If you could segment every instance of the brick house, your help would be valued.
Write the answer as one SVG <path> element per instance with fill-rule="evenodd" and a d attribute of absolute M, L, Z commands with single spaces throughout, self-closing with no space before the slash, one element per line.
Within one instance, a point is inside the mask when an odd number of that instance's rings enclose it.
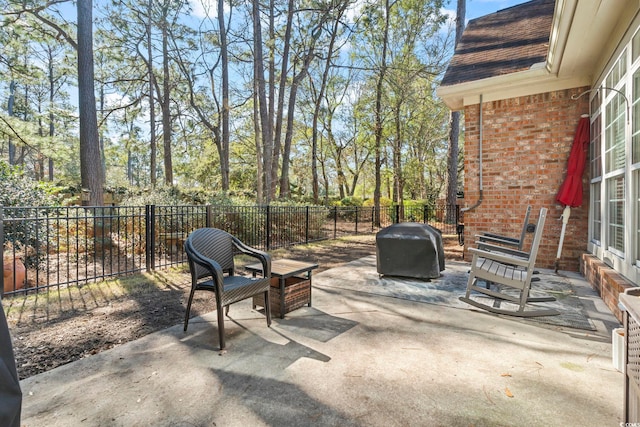
<path fill-rule="evenodd" d="M 640 282 L 640 3 L 636 0 L 579 1 L 575 0 L 534 0 L 472 20 L 468 24 L 438 90 L 438 94 L 451 109 L 464 111 L 465 152 L 464 173 L 465 243 L 474 245 L 474 235 L 488 230 L 508 235 L 519 235 L 527 205 L 534 206 L 530 223 L 535 221 L 541 206 L 549 209 L 537 263 L 541 268 L 554 268 L 561 233 L 563 205 L 556 202 L 556 195 L 564 178 L 576 128 L 581 116 L 588 115 L 590 122 L 590 143 L 586 169 L 583 178 L 583 206 L 572 208 L 566 231 L 559 270 L 581 271 L 615 314 L 621 318 L 617 305 L 618 294 Z"/>

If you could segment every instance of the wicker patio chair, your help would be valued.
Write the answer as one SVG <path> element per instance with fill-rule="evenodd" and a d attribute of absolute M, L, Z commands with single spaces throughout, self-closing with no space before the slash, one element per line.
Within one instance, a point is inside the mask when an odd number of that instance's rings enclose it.
<path fill-rule="evenodd" d="M 524 317 L 547 316 L 560 314 L 557 310 L 527 307 L 527 303 L 543 302 L 556 300 L 551 296 L 533 297 L 529 295 L 534 272 L 534 267 L 547 213 L 547 208 L 541 208 L 530 253 L 510 254 L 500 251 L 491 251 L 473 248 L 469 249 L 473 256 L 465 297 L 461 295 L 459 299 L 474 306 L 494 313 Z M 486 303 L 471 298 L 471 290 L 492 298 L 494 303 Z M 506 301 L 516 304 L 517 308 L 513 310 L 500 308 L 500 301 Z M 485 281 L 485 287 L 479 286 L 478 280 Z M 494 289 L 490 289 L 489 284 L 498 286 Z"/>
<path fill-rule="evenodd" d="M 192 285 L 187 307 L 184 324 L 185 333 L 188 326 L 191 305 L 195 291 L 203 290 L 215 293 L 218 323 L 219 343 L 221 351 L 225 348 L 223 306 L 225 310 L 225 315 L 228 315 L 230 304 L 261 294 L 267 302 L 265 306 L 267 325 L 271 326 L 271 312 L 269 302 L 271 266 L 271 259 L 269 254 L 249 247 L 227 232 L 213 228 L 201 228 L 192 232 L 188 237 L 185 243 L 185 248 L 188 258 L 192 281 Z M 240 253 L 259 259 L 262 264 L 264 273 L 263 277 L 248 277 L 234 275 L 234 255 Z"/>

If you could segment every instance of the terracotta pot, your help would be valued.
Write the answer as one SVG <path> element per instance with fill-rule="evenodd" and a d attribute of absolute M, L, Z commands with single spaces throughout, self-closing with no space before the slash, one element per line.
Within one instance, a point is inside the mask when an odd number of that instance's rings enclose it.
<path fill-rule="evenodd" d="M 22 261 L 18 258 L 8 257 L 4 256 L 3 261 L 4 294 L 5 293 L 24 288 L 26 275 L 26 269 Z M 15 288 L 13 287 L 15 282 Z"/>

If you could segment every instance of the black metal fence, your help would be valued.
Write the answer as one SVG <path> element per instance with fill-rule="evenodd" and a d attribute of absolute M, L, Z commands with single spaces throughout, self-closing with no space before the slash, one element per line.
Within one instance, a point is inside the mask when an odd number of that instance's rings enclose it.
<path fill-rule="evenodd" d="M 187 263 L 183 244 L 189 232 L 199 227 L 215 227 L 228 231 L 250 246 L 266 250 L 357 234 L 368 234 L 393 223 L 410 221 L 428 223 L 446 234 L 455 234 L 460 218 L 459 206 L 395 206 L 381 208 L 377 225 L 375 208 L 371 207 L 265 206 L 148 206 L 85 207 L 0 207 L 0 242 L 3 248 L 3 262 L 6 270 L 0 283 L 5 295 L 31 292 L 55 286 L 78 285 L 107 278 Z"/>

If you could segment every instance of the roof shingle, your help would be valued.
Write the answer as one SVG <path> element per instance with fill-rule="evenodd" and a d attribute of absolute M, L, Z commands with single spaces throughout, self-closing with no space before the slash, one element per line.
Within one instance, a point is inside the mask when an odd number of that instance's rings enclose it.
<path fill-rule="evenodd" d="M 502 10 L 470 21 L 465 29 L 440 85 L 449 86 L 512 73 L 529 69 L 532 65 L 546 60 L 555 0 L 535 0 Z"/>

